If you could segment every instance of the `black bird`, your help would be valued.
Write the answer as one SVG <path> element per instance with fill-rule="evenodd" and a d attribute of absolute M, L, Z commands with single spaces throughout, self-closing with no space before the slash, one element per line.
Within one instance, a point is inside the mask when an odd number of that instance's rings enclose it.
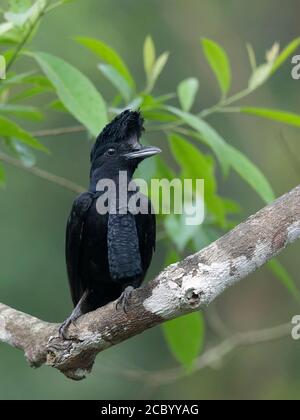
<path fill-rule="evenodd" d="M 140 206 L 147 210 L 136 214 L 128 210 L 128 199 L 125 204 L 126 210 L 124 215 L 124 205 L 117 200 L 116 205 L 117 212 L 110 211 L 106 214 L 99 214 L 97 202 L 107 191 L 99 191 L 99 182 L 107 178 L 115 183 L 117 192 L 125 186 L 120 186 L 119 177 L 120 170 L 126 174 L 129 184 L 138 165 L 146 158 L 160 153 L 160 148 L 141 146 L 140 139 L 143 129 L 143 119 L 140 113 L 126 110 L 115 118 L 111 123 L 107 125 L 97 138 L 91 152 L 90 186 L 88 191 L 82 194 L 75 199 L 67 225 L 66 236 L 66 263 L 72 299 L 75 308 L 70 316 L 60 327 L 61 338 L 68 339 L 68 327 L 82 315 L 105 305 L 117 299 L 117 310 L 120 305 L 126 312 L 129 296 L 133 289 L 140 286 L 151 262 L 156 240 L 156 221 L 149 199 L 140 194 Z M 106 204 L 110 207 L 112 199 L 108 193 Z"/>

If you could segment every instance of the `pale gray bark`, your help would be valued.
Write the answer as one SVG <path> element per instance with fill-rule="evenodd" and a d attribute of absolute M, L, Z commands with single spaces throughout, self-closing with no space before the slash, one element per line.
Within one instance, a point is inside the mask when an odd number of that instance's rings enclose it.
<path fill-rule="evenodd" d="M 50 324 L 0 304 L 0 340 L 24 351 L 27 359 L 35 367 L 46 364 L 56 368 L 72 379 L 81 379 L 91 371 L 96 355 L 107 348 L 123 341 L 169 319 L 197 310 L 210 303 L 227 288 L 236 282 L 246 277 L 279 253 L 288 245 L 300 238 L 300 186 L 263 209 L 230 232 L 206 248 L 182 261 L 167 268 L 151 282 L 133 293 L 127 314 L 116 310 L 114 302 L 84 316 L 77 322 L 77 328 L 71 326 L 70 331 L 73 340 L 63 342 L 58 336 L 58 325 Z"/>

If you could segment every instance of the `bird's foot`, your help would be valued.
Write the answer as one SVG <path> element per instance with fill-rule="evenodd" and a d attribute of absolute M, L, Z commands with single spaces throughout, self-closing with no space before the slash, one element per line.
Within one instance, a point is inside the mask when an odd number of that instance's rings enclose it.
<path fill-rule="evenodd" d="M 76 322 L 78 318 L 77 318 L 70 316 L 67 320 L 62 323 L 59 329 L 59 335 L 61 339 L 66 340 L 71 340 L 71 338 L 68 332 L 69 327 L 72 325 L 76 327 L 78 327 L 77 326 Z"/>
<path fill-rule="evenodd" d="M 128 286 L 123 292 L 119 298 L 116 303 L 116 307 L 117 311 L 121 306 L 122 311 L 123 310 L 126 314 L 129 306 L 129 300 L 132 293 L 134 289 L 134 287 L 130 286 Z"/>

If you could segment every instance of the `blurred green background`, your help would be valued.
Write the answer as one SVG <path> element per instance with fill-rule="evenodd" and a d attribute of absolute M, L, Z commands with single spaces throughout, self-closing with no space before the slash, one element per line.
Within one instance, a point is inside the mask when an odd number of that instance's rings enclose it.
<path fill-rule="evenodd" d="M 231 58 L 233 74 L 233 91 L 239 91 L 247 82 L 250 72 L 245 43 L 251 42 L 261 62 L 265 51 L 277 40 L 283 46 L 299 35 L 299 19 L 300 5 L 297 0 L 287 0 L 284 5 L 280 0 L 251 1 L 223 0 L 78 0 L 55 11 L 44 19 L 34 42 L 35 49 L 52 53 L 64 58 L 89 76 L 106 98 L 114 92 L 95 66 L 95 57 L 71 40 L 76 34 L 102 39 L 119 51 L 129 65 L 138 82 L 143 85 L 142 45 L 147 34 L 151 34 L 159 51 L 171 51 L 170 60 L 156 87 L 156 94 L 172 91 L 182 79 L 192 75 L 200 79 L 200 87 L 196 109 L 210 106 L 218 100 L 217 86 L 200 50 L 199 41 L 202 36 L 211 38 L 222 44 Z M 223 399 L 298 399 L 300 395 L 300 379 L 299 344 L 288 337 L 280 341 L 237 350 L 219 366 L 202 370 L 191 376 L 163 386 L 152 386 L 147 380 L 147 373 L 137 380 L 128 375 L 128 370 L 158 370 L 175 366 L 163 338 L 159 327 L 99 355 L 93 373 L 85 380 L 79 383 L 71 382 L 52 369 L 44 367 L 35 371 L 28 367 L 22 353 L 0 343 L 0 399 Z M 0 192 L 0 301 L 48 321 L 59 322 L 65 319 L 71 310 L 64 260 L 64 237 L 66 220 L 74 197 L 71 193 L 14 168 L 7 167 L 7 189 Z M 229 143 L 244 151 L 265 173 L 278 196 L 297 185 L 300 172 L 287 152 L 282 137 L 286 139 L 295 156 L 300 156 L 300 130 L 273 122 L 240 115 L 217 115 L 209 119 Z M 228 291 L 204 314 L 209 320 L 216 309 L 230 331 L 248 331 L 288 322 L 300 309 L 288 293 L 269 271 L 263 269 Z M 47 138 L 45 142 L 52 152 L 51 156 L 38 155 L 38 166 L 63 176 L 87 186 L 90 144 L 82 134 L 61 137 Z M 264 86 L 243 103 L 299 112 L 300 83 L 290 78 L 291 66 L 290 61 Z M 232 175 L 218 187 L 222 195 L 235 199 L 243 206 L 243 216 L 248 216 L 264 205 L 255 193 L 236 176 Z M 280 258 L 299 285 L 299 259 L 300 243 L 286 250 Z M 50 118 L 41 128 L 60 127 L 74 122 L 69 116 L 52 113 Z M 160 243 L 148 278 L 159 272 L 165 251 Z M 208 322 L 206 344 L 207 348 L 221 340 L 211 330 Z M 165 137 L 159 135 L 154 140 L 168 154 Z"/>

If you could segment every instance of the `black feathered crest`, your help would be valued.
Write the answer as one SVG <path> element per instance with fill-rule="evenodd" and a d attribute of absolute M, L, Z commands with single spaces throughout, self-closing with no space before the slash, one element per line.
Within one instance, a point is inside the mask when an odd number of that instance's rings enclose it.
<path fill-rule="evenodd" d="M 135 135 L 139 138 L 144 130 L 143 124 L 144 120 L 140 112 L 136 111 L 125 110 L 117 116 L 108 124 L 106 126 L 97 138 L 95 143 L 91 151 L 91 161 L 93 161 L 98 153 L 99 150 L 100 154 L 103 147 L 109 143 L 115 143 L 125 141 L 131 137 Z"/>

